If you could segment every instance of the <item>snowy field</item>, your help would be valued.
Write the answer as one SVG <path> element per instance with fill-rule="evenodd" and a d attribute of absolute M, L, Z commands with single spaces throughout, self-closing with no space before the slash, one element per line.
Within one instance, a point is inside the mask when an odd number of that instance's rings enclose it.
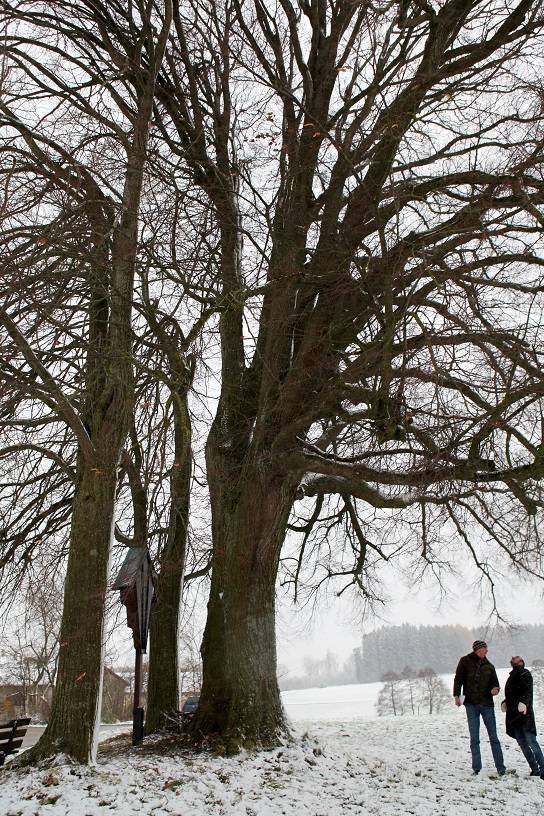
<path fill-rule="evenodd" d="M 61 764 L 30 771 L 5 770 L 0 772 L 0 815 L 9 816 L 131 816 L 135 813 L 181 816 L 338 816 L 350 814 L 385 816 L 472 816 L 478 814 L 540 816 L 544 813 L 544 780 L 528 777 L 528 768 L 516 744 L 505 736 L 502 717 L 498 714 L 499 730 L 509 774 L 496 778 L 487 741 L 482 739 L 483 772 L 477 777 L 471 776 L 468 734 L 463 710 L 437 717 L 376 718 L 373 705 L 380 684 L 290 691 L 282 695 L 294 727 L 295 743 L 260 755 L 243 753 L 233 759 L 185 754 L 170 746 L 157 747 L 151 740 L 136 750 L 121 746 L 99 756 L 97 767 L 84 769 Z"/>
<path fill-rule="evenodd" d="M 354 718 L 367 719 L 376 719 L 376 710 L 375 706 L 382 683 L 375 683 L 292 690 L 283 692 L 282 699 L 287 712 L 292 721 L 345 720 Z M 503 689 L 510 669 L 498 669 L 496 674 Z M 453 674 L 440 675 L 450 693 L 453 689 Z M 498 701 L 503 698 L 499 694 Z M 454 713 L 454 707 L 450 710 Z"/>

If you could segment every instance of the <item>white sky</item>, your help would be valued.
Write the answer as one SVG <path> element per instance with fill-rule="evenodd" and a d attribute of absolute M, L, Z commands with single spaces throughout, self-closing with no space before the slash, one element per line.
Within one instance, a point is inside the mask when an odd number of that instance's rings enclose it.
<path fill-rule="evenodd" d="M 484 627 L 491 611 L 489 601 L 481 601 L 478 589 L 471 585 L 468 578 L 459 578 L 447 588 L 447 597 L 441 600 L 435 585 L 409 587 L 407 581 L 396 573 L 391 573 L 386 588 L 389 597 L 386 605 L 380 609 L 380 616 L 361 620 L 361 611 L 354 599 L 354 595 L 347 592 L 340 598 L 332 597 L 322 601 L 313 615 L 309 608 L 294 607 L 291 600 L 278 602 L 277 635 L 278 664 L 291 676 L 304 675 L 304 658 L 308 656 L 317 659 L 323 658 L 328 650 L 336 654 L 340 668 L 354 648 L 361 645 L 362 634 L 384 625 L 398 625 L 404 622 L 417 625 L 458 624 L 470 627 L 482 626 L 481 637 L 489 637 Z M 512 625 L 544 622 L 544 582 L 517 582 L 509 578 L 496 588 L 500 614 Z M 124 626 L 126 616 L 121 612 L 121 626 L 114 637 L 115 642 L 113 662 L 120 663 L 133 661 L 132 641 L 129 630 Z M 205 622 L 205 601 L 199 610 L 195 609 L 192 622 L 195 639 L 200 644 L 200 632 Z"/>
<path fill-rule="evenodd" d="M 303 609 L 293 610 L 292 605 L 279 604 L 278 643 L 278 663 L 283 664 L 291 675 L 303 674 L 303 657 L 323 658 L 329 649 L 337 655 L 342 665 L 353 648 L 361 645 L 362 634 L 383 625 L 398 625 L 404 622 L 417 625 L 457 624 L 473 627 L 484 624 L 492 611 L 489 602 L 480 603 L 479 592 L 466 581 L 459 581 L 449 588 L 448 598 L 441 603 L 435 588 L 429 586 L 415 589 L 395 577 L 394 587 L 389 586 L 389 596 L 396 595 L 380 612 L 380 618 L 362 620 L 352 601 L 345 597 L 331 600 L 309 620 L 310 612 Z M 544 622 L 543 582 L 517 583 L 512 580 L 499 587 L 497 595 L 500 614 L 511 624 Z"/>

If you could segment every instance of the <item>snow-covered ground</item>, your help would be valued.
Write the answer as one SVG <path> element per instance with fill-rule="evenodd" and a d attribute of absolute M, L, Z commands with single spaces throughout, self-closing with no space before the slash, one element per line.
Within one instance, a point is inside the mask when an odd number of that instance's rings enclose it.
<path fill-rule="evenodd" d="M 382 683 L 377 683 L 368 684 L 335 686 L 292 690 L 282 692 L 282 700 L 287 713 L 292 721 L 307 720 L 314 721 L 351 719 L 355 717 L 367 719 L 376 717 L 375 705 Z"/>
<path fill-rule="evenodd" d="M 171 746 L 156 747 L 151 740 L 138 749 L 122 747 L 100 755 L 96 768 L 71 767 L 63 764 L 30 771 L 6 770 L 0 772 L 0 815 L 11 816 L 131 816 L 136 812 L 146 815 L 201 816 L 367 816 L 473 816 L 478 814 L 540 816 L 544 813 L 544 780 L 528 777 L 529 769 L 516 744 L 505 735 L 501 716 L 498 711 L 499 730 L 509 773 L 500 779 L 495 774 L 486 737 L 482 738 L 483 773 L 476 777 L 471 776 L 468 734 L 463 709 L 437 717 L 376 718 L 373 705 L 379 684 L 286 692 L 283 699 L 294 726 L 295 743 L 270 752 L 226 758 L 186 754 Z"/>
<path fill-rule="evenodd" d="M 292 690 L 283 692 L 282 697 L 284 705 L 289 716 L 293 721 L 304 720 L 342 720 L 354 718 L 374 719 L 377 715 L 375 706 L 382 683 L 378 683 L 324 687 Z M 503 689 L 510 669 L 498 669 L 496 674 Z M 453 689 L 453 674 L 445 674 L 440 676 L 451 693 Z M 500 694 L 498 700 L 502 699 Z"/>

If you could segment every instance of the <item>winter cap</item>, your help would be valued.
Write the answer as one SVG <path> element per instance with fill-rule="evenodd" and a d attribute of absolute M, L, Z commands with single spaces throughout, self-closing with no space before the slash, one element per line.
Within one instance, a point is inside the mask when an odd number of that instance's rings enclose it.
<path fill-rule="evenodd" d="M 487 643 L 485 641 L 481 640 L 475 640 L 472 645 L 472 648 L 475 653 L 478 650 L 483 647 L 487 647 Z"/>

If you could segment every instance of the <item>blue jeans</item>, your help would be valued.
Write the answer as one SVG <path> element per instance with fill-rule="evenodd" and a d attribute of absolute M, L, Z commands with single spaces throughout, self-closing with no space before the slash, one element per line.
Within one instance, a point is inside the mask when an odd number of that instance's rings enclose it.
<path fill-rule="evenodd" d="M 496 724 L 494 707 L 486 705 L 465 703 L 470 737 L 470 745 L 472 757 L 472 767 L 474 771 L 478 772 L 482 769 L 482 764 L 480 750 L 480 716 L 481 716 L 487 731 L 494 761 L 497 771 L 504 772 L 505 768 L 502 750 L 496 731 Z"/>
<path fill-rule="evenodd" d="M 544 774 L 544 756 L 537 740 L 536 735 L 520 728 L 516 730 L 515 737 L 532 771 L 537 773 Z"/>

